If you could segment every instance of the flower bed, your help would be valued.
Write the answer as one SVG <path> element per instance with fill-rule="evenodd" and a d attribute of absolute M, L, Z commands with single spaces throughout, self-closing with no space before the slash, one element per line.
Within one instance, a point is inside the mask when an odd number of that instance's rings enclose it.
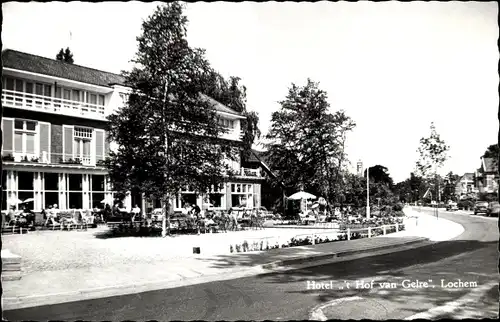
<path fill-rule="evenodd" d="M 280 248 L 286 248 L 291 247 L 313 245 L 312 234 L 305 234 L 304 237 L 299 238 L 296 236 L 283 243 L 279 243 L 277 238 L 272 239 L 268 237 L 266 240 L 250 241 L 250 242 L 246 240 L 242 243 L 230 245 L 230 252 L 235 253 L 257 251 L 263 251 Z M 348 240 L 347 232 L 345 230 L 339 233 L 314 233 L 315 237 L 314 244 L 329 243 L 339 241 Z M 350 238 L 351 240 L 363 238 L 368 238 L 368 230 L 364 230 L 362 231 L 355 231 L 350 233 Z M 371 237 L 379 236 L 384 234 L 384 231 L 382 227 L 371 228 Z M 395 226 L 388 226 L 386 229 L 386 234 L 397 232 Z M 404 224 L 398 224 L 398 231 L 402 231 L 406 229 Z M 330 235 L 329 237 L 325 237 L 325 235 Z M 333 234 L 337 237 L 332 237 Z M 319 236 L 323 235 L 323 237 Z"/>

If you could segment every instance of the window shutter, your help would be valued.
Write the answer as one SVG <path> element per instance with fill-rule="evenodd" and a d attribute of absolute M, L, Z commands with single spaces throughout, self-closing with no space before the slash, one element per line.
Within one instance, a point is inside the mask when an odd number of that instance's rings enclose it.
<path fill-rule="evenodd" d="M 13 149 L 14 123 L 13 119 L 3 119 L 2 125 L 3 139 L 3 149 L 4 155 L 12 154 L 13 153 Z"/>
<path fill-rule="evenodd" d="M 40 161 L 44 163 L 48 163 L 50 159 L 50 123 L 40 122 L 39 123 L 39 131 L 40 145 L 39 143 L 40 150 L 39 148 L 40 154 Z"/>
<path fill-rule="evenodd" d="M 64 126 L 63 128 L 64 138 L 63 136 L 64 147 L 63 145 L 64 151 L 64 159 L 66 160 L 71 158 L 72 160 L 73 156 L 73 146 L 74 136 L 73 138 L 74 133 L 73 132 L 74 130 L 72 126 Z"/>
<path fill-rule="evenodd" d="M 104 158 L 104 130 L 98 129 L 96 129 L 95 132 L 96 135 L 95 136 L 96 140 L 95 141 L 96 147 L 95 145 L 96 157 L 96 161 L 103 160 Z"/>
<path fill-rule="evenodd" d="M 109 156 L 110 148 L 110 144 L 108 140 L 109 138 L 109 133 L 107 132 L 105 132 L 104 149 L 104 157 Z"/>

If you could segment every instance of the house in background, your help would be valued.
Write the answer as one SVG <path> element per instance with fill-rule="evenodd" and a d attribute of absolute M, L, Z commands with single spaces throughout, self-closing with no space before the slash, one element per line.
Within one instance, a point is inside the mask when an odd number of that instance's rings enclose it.
<path fill-rule="evenodd" d="M 285 189 L 283 183 L 277 181 L 276 176 L 267 164 L 266 157 L 266 153 L 252 149 L 247 157 L 243 160 L 242 166 L 243 166 L 260 170 L 262 175 L 261 186 L 261 205 L 269 210 L 277 208 L 283 204 Z M 275 209 L 281 211 L 285 211 L 282 209 Z"/>
<path fill-rule="evenodd" d="M 2 188 L 2 209 L 7 209 L 9 201 L 35 199 L 30 205 L 36 212 L 55 204 L 61 209 L 75 208 L 86 209 L 103 206 L 103 200 L 112 200 L 115 195 L 103 161 L 115 146 L 106 140 L 107 116 L 125 104 L 131 89 L 125 86 L 123 76 L 52 59 L 8 49 L 3 51 L 2 98 L 3 117 L 1 126 L 3 135 L 2 158 L 3 163 Z M 237 175 L 234 180 L 214 189 L 206 196 L 197 196 L 187 188 L 172 200 L 175 209 L 180 210 L 186 202 L 201 205 L 208 198 L 215 208 L 224 209 L 243 203 L 250 207 L 260 206 L 260 183 L 263 178 L 259 170 L 243 168 L 240 159 L 228 162 Z M 206 96 L 214 104 L 220 123 L 230 131 L 220 136 L 221 142 L 236 146 L 242 146 L 242 134 L 240 124 L 245 116 Z M 159 201 L 147 200 L 137 193 L 128 193 L 124 201 L 125 207 L 129 208 L 137 203 L 143 209 L 159 207 Z"/>
<path fill-rule="evenodd" d="M 481 157 L 481 166 L 478 170 L 477 178 L 477 182 L 478 188 L 480 193 L 498 193 L 499 182 L 499 178 L 497 161 L 493 158 L 487 158 Z"/>
<path fill-rule="evenodd" d="M 455 194 L 461 199 L 462 199 L 473 194 L 478 192 L 478 189 L 476 188 L 475 175 L 474 173 L 465 173 L 458 181 L 456 184 L 455 189 Z"/>

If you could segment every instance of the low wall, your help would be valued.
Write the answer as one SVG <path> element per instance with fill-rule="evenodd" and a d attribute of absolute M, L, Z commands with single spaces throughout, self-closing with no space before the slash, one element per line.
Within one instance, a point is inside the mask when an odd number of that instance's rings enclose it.
<path fill-rule="evenodd" d="M 18 255 L 12 253 L 8 250 L 1 250 L 2 270 L 2 275 L 1 280 L 4 281 L 18 280 L 21 279 L 22 258 Z"/>

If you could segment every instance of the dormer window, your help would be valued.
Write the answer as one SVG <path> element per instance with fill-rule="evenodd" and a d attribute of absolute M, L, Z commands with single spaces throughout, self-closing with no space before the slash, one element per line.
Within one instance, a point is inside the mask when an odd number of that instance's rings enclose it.
<path fill-rule="evenodd" d="M 234 122 L 235 121 L 222 118 L 219 118 L 218 121 L 218 123 L 222 126 L 226 128 L 234 129 Z"/>

